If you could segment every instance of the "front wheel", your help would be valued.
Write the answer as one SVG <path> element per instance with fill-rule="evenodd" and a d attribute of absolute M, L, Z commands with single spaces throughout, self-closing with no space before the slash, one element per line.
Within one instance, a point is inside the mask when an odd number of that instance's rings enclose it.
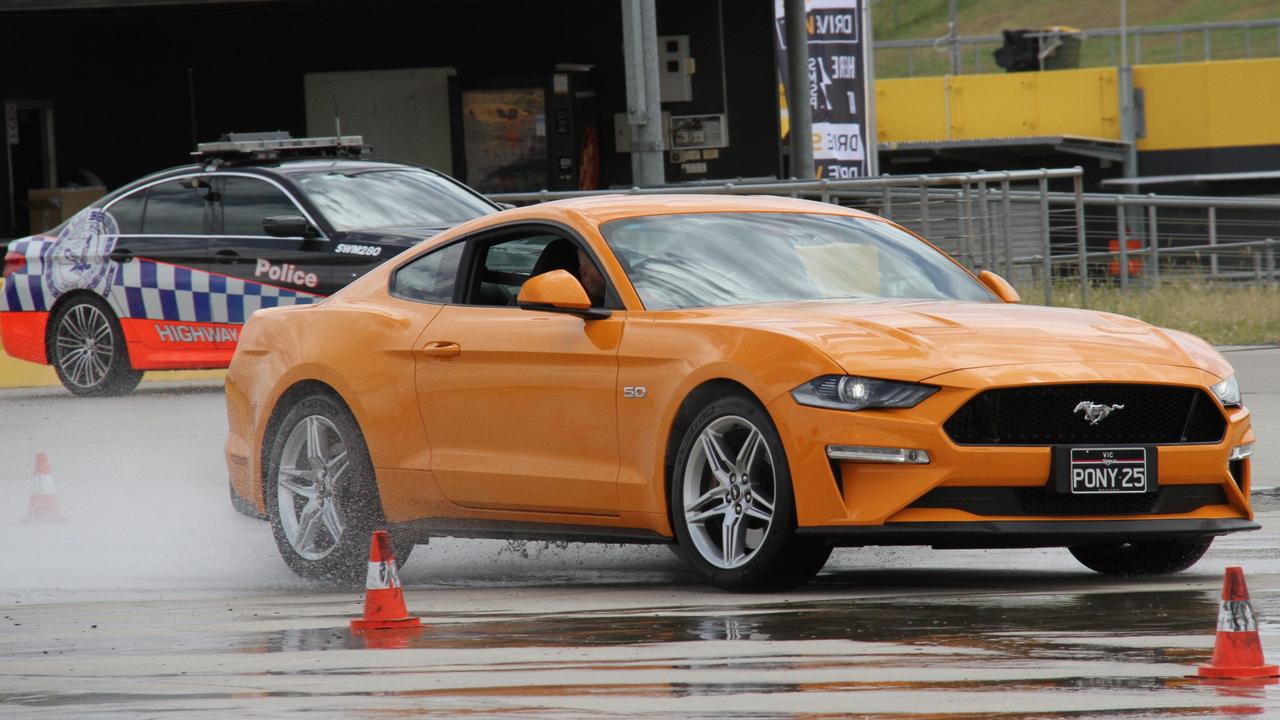
<path fill-rule="evenodd" d="M 1160 575 L 1176 573 L 1188 569 L 1201 559 L 1211 545 L 1213 538 L 1192 540 L 1120 543 L 1074 546 L 1067 548 L 1077 560 L 1090 569 L 1105 575 Z"/>
<path fill-rule="evenodd" d="M 802 584 L 821 570 L 832 550 L 823 541 L 798 537 L 789 469 L 780 438 L 765 410 L 753 399 L 730 395 L 707 404 L 686 430 L 673 467 L 670 490 L 674 525 L 679 545 L 686 560 L 715 586 L 738 591 L 785 588 Z"/>
<path fill-rule="evenodd" d="M 277 426 L 271 441 L 269 460 L 264 478 L 265 503 L 278 549 L 288 566 L 301 577 L 350 584 L 366 577 L 371 531 L 385 524 L 373 468 L 361 431 L 348 409 L 328 394 L 318 393 L 296 402 Z M 393 547 L 397 562 L 403 565 L 413 545 L 401 540 Z"/>
<path fill-rule="evenodd" d="M 63 385 L 74 394 L 85 396 L 109 396 L 128 394 L 140 382 L 143 372 L 131 367 L 121 327 L 107 304 L 96 297 L 81 295 L 60 306 L 51 317 L 47 345 L 47 356 Z"/>

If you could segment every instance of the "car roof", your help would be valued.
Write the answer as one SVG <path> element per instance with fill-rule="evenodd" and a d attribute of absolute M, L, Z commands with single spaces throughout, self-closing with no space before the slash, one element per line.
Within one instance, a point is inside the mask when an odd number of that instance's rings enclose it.
<path fill-rule="evenodd" d="M 768 195 L 674 194 L 607 194 L 555 201 L 528 207 L 532 211 L 573 212 L 587 217 L 599 224 L 626 218 L 673 214 L 727 212 L 776 212 L 842 215 L 846 216 L 876 218 L 871 214 L 829 203 Z"/>

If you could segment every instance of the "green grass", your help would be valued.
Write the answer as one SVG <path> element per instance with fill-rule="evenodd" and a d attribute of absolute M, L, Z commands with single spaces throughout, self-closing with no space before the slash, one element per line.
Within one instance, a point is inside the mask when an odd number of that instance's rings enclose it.
<path fill-rule="evenodd" d="M 1036 28 L 1063 25 L 1086 29 L 1119 27 L 1119 0 L 1078 0 L 1068 3 L 1057 0 L 960 0 L 958 4 L 958 31 L 961 36 L 996 34 L 1002 29 Z M 1238 20 L 1274 19 L 1280 17 L 1280 0 L 1134 0 L 1129 3 L 1129 26 L 1181 24 Z M 875 40 L 937 38 L 945 35 L 947 28 L 947 0 L 881 0 L 872 5 Z M 928 49 L 902 50 L 881 50 L 876 53 L 876 77 L 881 78 L 936 75 L 950 71 L 949 53 Z M 1141 63 L 1203 60 L 1202 36 L 1197 33 L 1182 35 L 1180 51 L 1177 36 L 1146 37 L 1142 43 Z M 1212 60 L 1247 57 L 1243 31 L 1211 32 Z M 1081 53 L 1082 68 L 1118 64 L 1118 50 L 1110 39 L 1085 40 Z M 962 50 L 963 73 L 975 72 L 975 61 L 980 72 L 1001 72 L 990 55 L 999 44 L 991 44 L 976 51 L 971 45 Z M 1253 57 L 1275 57 L 1278 48 L 1275 30 L 1253 32 L 1250 39 Z"/>
<path fill-rule="evenodd" d="M 1280 344 L 1280 288 L 1176 281 L 1164 283 L 1158 288 L 1132 288 L 1123 294 L 1117 287 L 1102 286 L 1089 288 L 1089 308 L 1135 317 L 1151 324 L 1190 332 L 1216 345 Z M 1054 283 L 1053 306 L 1083 308 L 1079 283 Z M 1043 304 L 1043 288 L 1039 286 L 1019 287 L 1024 303 Z"/>

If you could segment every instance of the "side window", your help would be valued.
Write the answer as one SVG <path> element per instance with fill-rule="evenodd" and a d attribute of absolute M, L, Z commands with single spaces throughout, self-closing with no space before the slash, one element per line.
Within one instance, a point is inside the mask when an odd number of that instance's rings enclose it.
<path fill-rule="evenodd" d="M 392 282 L 392 293 L 408 299 L 436 303 L 448 303 L 452 302 L 459 263 L 465 243 L 458 242 L 425 255 L 397 270 Z"/>
<path fill-rule="evenodd" d="M 222 203 L 222 235 L 265 236 L 263 220 L 268 217 L 286 215 L 300 216 L 301 212 L 289 197 L 280 190 L 266 181 L 243 177 L 228 177 L 222 179 L 221 199 Z"/>
<path fill-rule="evenodd" d="M 484 246 L 477 247 L 474 257 L 477 265 L 466 304 L 489 306 L 514 306 L 521 286 L 532 275 L 561 267 L 547 267 L 550 263 L 543 259 L 556 253 L 554 249 L 564 247 L 563 243 L 573 244 L 553 234 L 537 234 L 509 238 Z M 571 246 L 569 252 L 577 253 Z M 559 255 L 569 256 L 565 251 Z"/>
<path fill-rule="evenodd" d="M 138 191 L 114 201 L 107 211 L 117 223 L 119 234 L 128 235 L 141 233 L 143 213 L 145 205 L 146 191 Z"/>
<path fill-rule="evenodd" d="M 194 187 L 186 180 L 179 181 L 175 180 L 155 185 L 148 190 L 141 232 L 152 235 L 205 235 L 206 200 L 210 190 L 206 187 Z"/>

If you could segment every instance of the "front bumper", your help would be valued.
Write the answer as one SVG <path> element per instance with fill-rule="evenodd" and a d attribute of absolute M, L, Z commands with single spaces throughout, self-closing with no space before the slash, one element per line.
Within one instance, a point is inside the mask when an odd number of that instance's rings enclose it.
<path fill-rule="evenodd" d="M 1159 488 L 1168 488 L 1171 497 L 1136 510 L 1127 501 L 1114 506 L 1078 509 L 1076 500 L 1057 501 L 1050 486 L 1052 448 L 1047 445 L 961 445 L 953 442 L 942 427 L 949 417 L 974 395 L 986 389 L 1045 383 L 1147 383 L 1206 388 L 1218 378 L 1194 368 L 1109 362 L 1015 365 L 957 371 L 927 380 L 941 389 L 914 409 L 848 412 L 799 406 L 789 395 L 769 403 L 788 455 L 796 505 L 797 525 L 805 532 L 832 528 L 849 529 L 850 536 L 895 538 L 904 530 L 881 530 L 888 527 L 927 529 L 957 528 L 971 534 L 1014 531 L 1024 522 L 1042 522 L 1061 529 L 1069 522 L 1087 522 L 1110 526 L 1123 522 L 1166 523 L 1185 520 L 1200 528 L 1200 521 L 1252 520 L 1250 461 L 1227 461 L 1232 448 L 1254 440 L 1247 408 L 1221 409 L 1228 425 L 1220 443 L 1158 444 Z M 828 446 L 871 446 L 925 450 L 931 459 L 927 464 L 885 464 L 833 461 L 825 453 Z M 1247 528 L 1228 524 L 1210 534 Z M 1173 536 L 1184 532 L 1179 525 L 1169 525 Z M 1015 496 L 1028 501 L 1012 505 L 1006 500 Z M 986 502 L 983 497 L 1005 498 L 1004 502 Z M 1022 539 L 1021 544 L 1055 544 Z"/>
<path fill-rule="evenodd" d="M 1031 548 L 1126 542 L 1140 542 L 1204 538 L 1236 532 L 1261 529 L 1258 523 L 1243 519 L 1153 519 L 1149 520 L 1087 520 L 920 522 L 894 522 L 876 526 L 827 526 L 798 528 L 798 534 L 825 537 L 835 546 L 899 545 L 924 545 L 942 549 L 979 548 Z"/>

